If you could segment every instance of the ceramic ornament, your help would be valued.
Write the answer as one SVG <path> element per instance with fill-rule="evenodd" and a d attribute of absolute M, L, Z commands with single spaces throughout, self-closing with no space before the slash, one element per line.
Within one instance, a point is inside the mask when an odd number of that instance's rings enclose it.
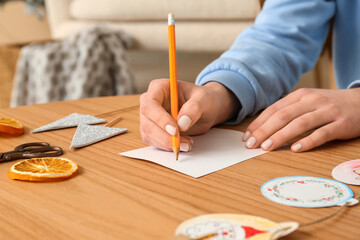
<path fill-rule="evenodd" d="M 90 124 L 97 124 L 106 122 L 106 120 L 101 118 L 93 117 L 95 116 L 81 114 L 77 113 L 73 113 L 63 118 L 49 124 L 40 127 L 32 131 L 32 133 L 36 133 L 46 131 L 66 128 L 79 126 L 77 125 L 81 123 Z"/>
<path fill-rule="evenodd" d="M 358 200 L 353 198 L 353 192 L 349 187 L 342 183 L 329 179 L 305 176 L 291 176 L 289 177 L 283 177 L 274 179 L 267 182 L 261 187 L 262 194 L 268 199 L 281 204 L 298 207 L 302 207 L 315 208 L 320 207 L 341 206 L 345 204 L 353 205 L 358 203 Z"/>
<path fill-rule="evenodd" d="M 248 215 L 228 214 L 211 214 L 207 215 L 203 215 L 186 221 L 180 224 L 176 230 L 175 235 L 179 237 L 184 236 L 190 239 L 203 239 L 226 240 L 247 240 L 245 239 L 268 240 L 277 239 L 283 236 L 287 235 L 296 230 L 300 225 L 296 222 L 289 222 L 277 223 L 267 219 L 255 216 Z"/>
<path fill-rule="evenodd" d="M 102 126 L 93 126 L 82 123 L 81 122 L 78 126 L 73 138 L 72 141 L 70 148 L 77 148 L 87 146 L 105 139 L 127 132 L 127 128 L 114 128 Z"/>
<path fill-rule="evenodd" d="M 334 168 L 332 171 L 332 175 L 336 180 L 349 184 L 356 185 L 360 185 L 360 159 L 355 159 L 357 160 L 353 160 L 342 163 Z"/>

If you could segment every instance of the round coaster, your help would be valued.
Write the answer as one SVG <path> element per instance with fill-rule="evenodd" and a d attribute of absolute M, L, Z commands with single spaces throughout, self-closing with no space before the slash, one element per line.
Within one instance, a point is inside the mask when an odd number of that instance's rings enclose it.
<path fill-rule="evenodd" d="M 312 208 L 333 206 L 337 205 L 341 205 L 353 198 L 353 192 L 349 187 L 342 183 L 329 179 L 305 176 L 290 176 L 288 177 L 282 177 L 271 180 L 265 183 L 261 188 L 262 194 L 268 199 L 278 203 L 291 206 Z"/>
<path fill-rule="evenodd" d="M 237 240 L 253 239 L 260 240 L 267 240 L 276 239 L 289 234 L 297 229 L 299 225 L 297 222 L 289 222 L 277 223 L 267 219 L 251 215 L 229 214 L 210 214 L 208 215 L 204 215 L 193 218 L 184 222 L 179 225 L 176 231 L 176 236 L 185 236 L 191 239 Z"/>
<path fill-rule="evenodd" d="M 342 163 L 335 167 L 332 171 L 332 175 L 336 180 L 349 184 L 356 185 L 360 185 L 360 159 L 355 159 L 357 160 L 353 160 Z"/>

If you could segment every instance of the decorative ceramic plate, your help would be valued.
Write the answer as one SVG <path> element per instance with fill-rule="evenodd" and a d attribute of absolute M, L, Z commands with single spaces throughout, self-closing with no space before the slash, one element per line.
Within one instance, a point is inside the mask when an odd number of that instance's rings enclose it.
<path fill-rule="evenodd" d="M 210 214 L 208 215 L 203 215 L 186 221 L 180 224 L 176 231 L 176 236 L 183 235 L 189 238 L 194 239 L 225 240 L 243 240 L 247 239 L 266 240 L 274 240 L 289 234 L 298 228 L 299 224 L 295 222 L 289 222 L 277 223 L 267 219 L 250 215 L 228 214 Z"/>
<path fill-rule="evenodd" d="M 332 171 L 332 175 L 336 180 L 349 184 L 356 185 L 360 185 L 360 159 L 355 159 L 357 160 L 353 160 L 342 163 L 334 168 Z"/>
<path fill-rule="evenodd" d="M 352 190 L 344 184 L 337 181 L 321 178 L 305 176 L 292 176 L 288 177 L 283 177 L 274 179 L 267 182 L 261 187 L 262 194 L 267 198 L 275 202 L 291 206 L 315 208 L 318 207 L 326 207 L 344 204 L 349 201 L 354 201 Z"/>

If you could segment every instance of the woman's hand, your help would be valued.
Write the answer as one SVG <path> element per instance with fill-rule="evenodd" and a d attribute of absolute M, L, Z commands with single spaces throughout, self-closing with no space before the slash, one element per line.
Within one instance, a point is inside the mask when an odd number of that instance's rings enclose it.
<path fill-rule="evenodd" d="M 306 151 L 335 139 L 350 139 L 360 136 L 360 88 L 353 88 L 355 89 L 339 90 L 311 89 L 300 89 L 290 94 L 276 102 L 261 113 L 248 127 L 243 138 L 248 148 L 256 148 L 260 146 L 265 150 L 273 150 L 281 146 L 288 141 L 310 130 L 314 130 L 311 134 L 292 144 L 291 150 L 295 152 L 301 152 Z"/>
<path fill-rule="evenodd" d="M 184 132 L 180 139 L 180 151 L 190 151 L 193 143 L 192 139 L 189 135 L 203 134 L 213 126 L 229 119 L 237 113 L 240 104 L 234 95 L 225 87 L 221 84 L 216 82 L 210 82 L 201 87 L 188 82 L 178 81 L 179 105 L 179 112 L 177 122 L 170 116 L 170 85 L 168 79 L 158 79 L 151 82 L 147 92 L 141 95 L 140 102 L 140 129 L 143 141 L 148 144 L 167 151 L 172 151 L 172 135 L 175 135 L 176 131 Z"/>

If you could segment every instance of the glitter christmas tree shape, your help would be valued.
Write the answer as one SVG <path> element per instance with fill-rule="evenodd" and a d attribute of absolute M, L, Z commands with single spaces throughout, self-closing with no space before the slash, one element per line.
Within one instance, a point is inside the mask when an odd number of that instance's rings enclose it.
<path fill-rule="evenodd" d="M 114 128 L 102 126 L 91 126 L 86 124 L 80 123 L 78 126 L 73 138 L 70 148 L 77 148 L 87 146 L 103 140 L 123 133 L 127 132 L 127 128 Z"/>
<path fill-rule="evenodd" d="M 106 120 L 101 118 L 95 117 L 91 115 L 86 115 L 77 113 L 73 113 L 63 118 L 49 124 L 40 127 L 32 131 L 32 133 L 36 133 L 53 130 L 66 128 L 79 126 L 78 125 L 81 123 L 88 124 L 97 124 L 106 122 Z"/>

